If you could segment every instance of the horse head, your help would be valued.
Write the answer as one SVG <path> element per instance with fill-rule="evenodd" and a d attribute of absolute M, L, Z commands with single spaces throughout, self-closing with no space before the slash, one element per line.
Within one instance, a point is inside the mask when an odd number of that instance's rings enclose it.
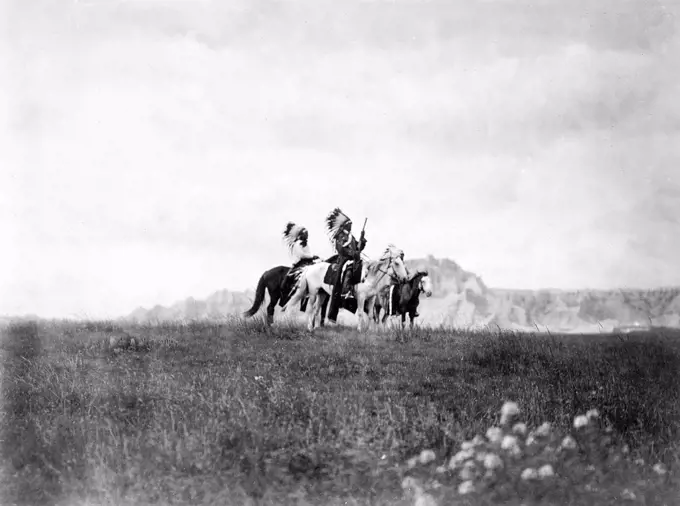
<path fill-rule="evenodd" d="M 403 250 L 392 244 L 389 244 L 379 262 L 387 264 L 387 268 L 391 270 L 394 276 L 400 281 L 404 281 L 408 280 L 408 274 L 405 266 Z"/>
<path fill-rule="evenodd" d="M 428 271 L 420 268 L 409 274 L 408 282 L 406 282 L 407 290 L 404 294 L 408 294 L 409 297 L 413 297 L 420 293 L 424 293 L 428 297 L 432 296 L 433 289 L 432 282 L 428 275 Z"/>
<path fill-rule="evenodd" d="M 426 295 L 426 297 L 431 297 L 433 293 L 433 286 L 432 281 L 428 274 L 427 270 L 417 270 L 416 276 L 420 277 L 418 284 L 420 291 Z"/>

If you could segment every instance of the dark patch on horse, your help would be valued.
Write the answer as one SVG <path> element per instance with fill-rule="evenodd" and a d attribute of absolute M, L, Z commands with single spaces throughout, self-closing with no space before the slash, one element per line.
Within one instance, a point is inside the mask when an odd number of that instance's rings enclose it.
<path fill-rule="evenodd" d="M 251 308 L 243 313 L 246 318 L 254 316 L 257 313 L 264 301 L 265 296 L 265 292 L 269 292 L 270 301 L 267 307 L 267 316 L 266 321 L 267 325 L 271 325 L 273 321 L 276 305 L 281 302 L 282 296 L 282 285 L 287 275 L 291 268 L 287 266 L 282 265 L 270 269 L 261 275 L 256 288 L 255 299 Z M 300 307 L 301 311 L 305 311 L 308 298 L 304 298 L 301 302 Z"/>
<path fill-rule="evenodd" d="M 291 267 L 280 265 L 264 272 L 259 279 L 256 290 L 255 299 L 251 308 L 242 314 L 246 317 L 251 317 L 255 315 L 260 308 L 264 301 L 265 293 L 268 292 L 270 297 L 270 302 L 267 308 L 267 317 L 266 321 L 267 325 L 272 325 L 276 306 L 278 304 L 282 307 L 288 299 L 284 303 L 282 300 L 282 289 L 284 281 L 291 268 Z M 321 318 L 320 325 L 323 327 L 326 313 L 328 298 L 324 296 L 325 292 L 320 293 L 322 305 Z M 306 311 L 309 298 L 305 295 L 300 304 L 300 311 L 304 312 Z M 337 254 L 326 260 L 326 262 L 331 263 L 337 259 Z"/>
<path fill-rule="evenodd" d="M 409 315 L 411 326 L 416 316 L 419 303 L 420 289 L 419 285 L 422 278 L 427 275 L 427 271 L 419 271 L 412 276 L 409 280 L 403 283 L 394 284 L 384 288 L 378 296 L 375 306 L 374 314 L 374 318 L 376 322 L 380 321 L 380 311 L 384 308 L 385 312 L 382 318 L 382 323 L 385 323 L 388 317 L 401 315 L 403 325 L 407 314 Z M 388 309 L 391 304 L 391 311 Z M 394 285 L 394 290 L 391 289 Z"/>
<path fill-rule="evenodd" d="M 327 270 L 323 281 L 323 283 L 334 286 L 340 269 L 340 265 L 336 263 L 332 263 Z"/>

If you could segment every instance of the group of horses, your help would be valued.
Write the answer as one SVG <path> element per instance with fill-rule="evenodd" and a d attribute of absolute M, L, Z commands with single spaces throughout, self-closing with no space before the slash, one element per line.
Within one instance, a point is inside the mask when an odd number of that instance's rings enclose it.
<path fill-rule="evenodd" d="M 389 316 L 401 316 L 402 325 L 405 325 L 405 317 L 409 314 L 411 327 L 416 316 L 420 293 L 424 293 L 429 298 L 432 294 L 432 284 L 427 271 L 419 270 L 409 274 L 403 260 L 403 251 L 390 243 L 379 259 L 362 261 L 361 282 L 352 286 L 351 295 L 343 300 L 341 308 L 357 313 L 357 327 L 359 332 L 370 323 L 371 314 L 376 323 L 380 322 L 384 324 Z M 270 300 L 267 310 L 266 325 L 272 325 L 276 304 L 281 305 L 283 312 L 299 303 L 301 311 L 306 313 L 308 320 L 307 325 L 309 330 L 313 331 L 318 317 L 320 326 L 324 326 L 327 307 L 333 289 L 332 285 L 325 283 L 326 275 L 333 262 L 333 257 L 324 261 L 320 261 L 301 267 L 290 299 L 282 291 L 283 282 L 291 268 L 283 265 L 272 268 L 263 273 L 258 282 L 253 306 L 243 314 L 247 317 L 253 317 L 264 302 L 265 291 L 269 292 Z M 383 308 L 385 312 L 381 320 L 380 313 Z"/>

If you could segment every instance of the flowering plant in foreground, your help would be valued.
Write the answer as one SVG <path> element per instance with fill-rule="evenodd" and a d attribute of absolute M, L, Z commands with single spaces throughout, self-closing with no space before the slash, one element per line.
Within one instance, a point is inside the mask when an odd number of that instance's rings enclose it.
<path fill-rule="evenodd" d="M 435 497 L 484 493 L 498 499 L 530 495 L 541 497 L 560 489 L 560 479 L 563 486 L 573 487 L 581 485 L 586 492 L 596 490 L 590 482 L 597 481 L 594 475 L 621 460 L 620 454 L 626 454 L 625 447 L 617 451 L 611 446 L 610 428 L 601 429 L 600 414 L 596 408 L 575 416 L 571 430 L 565 434 L 558 433 L 548 421 L 532 430 L 525 423 L 518 420 L 520 413 L 519 406 L 513 402 L 506 402 L 501 409 L 500 423 L 488 429 L 483 437 L 478 435 L 460 445 L 460 450 L 445 462 L 437 462 L 437 457 L 432 450 L 423 450 L 419 456 L 411 458 L 407 464 L 407 474 L 427 467 L 434 470 L 434 477 L 421 482 L 414 476 L 407 476 L 402 483 L 403 489 L 413 497 L 417 505 L 437 505 Z M 662 476 L 668 472 L 661 463 L 652 468 L 657 475 Z"/>

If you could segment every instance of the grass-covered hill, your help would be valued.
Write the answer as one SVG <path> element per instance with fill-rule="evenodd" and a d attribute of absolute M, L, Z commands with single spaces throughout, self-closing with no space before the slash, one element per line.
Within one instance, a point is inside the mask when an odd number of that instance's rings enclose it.
<path fill-rule="evenodd" d="M 167 323 L 155 326 L 100 322 L 19 322 L 2 329 L 1 349 L 2 371 L 0 504 L 111 505 L 173 504 L 194 505 L 397 505 L 500 504 L 509 505 L 674 504 L 679 493 L 680 429 L 680 346 L 676 336 L 662 333 L 620 336 L 533 335 L 513 333 L 463 332 L 444 327 L 407 330 L 374 330 L 360 335 L 350 328 L 323 329 L 311 334 L 294 324 L 278 323 L 272 328 L 236 318 L 224 323 Z M 504 421 L 499 413 L 508 400 L 516 403 L 519 413 Z"/>

